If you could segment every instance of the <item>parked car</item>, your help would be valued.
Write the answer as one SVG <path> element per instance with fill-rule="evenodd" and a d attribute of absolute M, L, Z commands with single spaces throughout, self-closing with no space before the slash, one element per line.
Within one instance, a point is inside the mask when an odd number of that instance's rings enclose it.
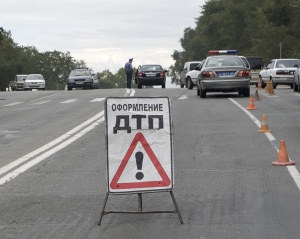
<path fill-rule="evenodd" d="M 98 87 L 97 86 L 96 82 L 98 82 L 99 81 L 95 80 L 96 77 L 94 72 L 87 68 L 76 68 L 78 69 L 74 69 L 71 71 L 67 80 L 67 88 L 68 90 L 72 90 L 74 88 L 93 89 Z"/>
<path fill-rule="evenodd" d="M 46 84 L 44 76 L 40 74 L 29 74 L 27 78 L 28 79 L 25 79 L 24 89 L 26 90 L 33 89 L 40 89 L 45 90 L 45 88 Z"/>
<path fill-rule="evenodd" d="M 147 86 L 160 85 L 164 88 L 165 88 L 166 81 L 166 77 L 165 73 L 169 71 L 165 70 L 164 70 L 162 66 L 157 64 L 150 64 L 146 65 L 140 65 L 137 70 L 135 74 L 135 82 L 140 90 L 143 86 Z"/>
<path fill-rule="evenodd" d="M 297 90 L 300 94 L 300 64 L 296 64 L 293 66 L 297 68 L 296 69 L 294 73 L 294 76 L 293 89 L 296 93 Z"/>
<path fill-rule="evenodd" d="M 293 88 L 294 82 L 294 73 L 296 69 L 297 68 L 293 66 L 295 65 L 300 65 L 300 60 L 298 59 L 272 59 L 267 65 L 267 67 L 260 71 L 259 77 L 260 76 L 262 80 L 262 88 L 266 87 L 266 83 L 269 79 L 272 82 L 273 86 L 274 90 L 275 89 L 277 85 L 288 85 L 292 88 Z"/>
<path fill-rule="evenodd" d="M 196 66 L 197 67 L 201 62 L 202 61 L 191 61 L 189 62 L 185 62 L 183 69 L 181 69 L 180 76 L 180 87 L 183 88 L 186 84 L 186 88 L 188 85 L 189 79 L 186 78 L 187 73 L 190 71 L 194 70 Z"/>
<path fill-rule="evenodd" d="M 259 57 L 246 57 L 246 58 L 250 65 L 251 73 L 250 85 L 254 85 L 258 86 L 259 76 L 260 73 L 264 66 L 264 63 L 263 58 Z"/>
<path fill-rule="evenodd" d="M 200 62 L 194 69 L 186 73 L 185 77 L 186 81 L 185 86 L 186 84 L 186 88 L 190 89 L 194 89 L 193 88 L 196 84 L 197 79 L 200 72 L 200 70 L 199 70 L 201 67 L 202 62 Z"/>
<path fill-rule="evenodd" d="M 240 57 L 236 55 L 236 50 L 224 50 L 220 51 L 214 50 L 209 52 L 210 56 L 205 59 L 201 67 L 200 72 L 197 79 L 197 94 L 201 98 L 205 98 L 207 92 L 237 92 L 245 97 L 249 97 L 250 93 L 250 70 L 245 65 Z"/>
<path fill-rule="evenodd" d="M 12 91 L 19 90 L 24 90 L 25 80 L 27 79 L 28 75 L 16 75 L 14 81 L 10 81 L 10 86 L 12 90 Z"/>

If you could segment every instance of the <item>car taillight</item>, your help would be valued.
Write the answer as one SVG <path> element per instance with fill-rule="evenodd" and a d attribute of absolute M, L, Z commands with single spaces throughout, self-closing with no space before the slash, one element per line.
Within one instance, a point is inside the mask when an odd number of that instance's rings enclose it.
<path fill-rule="evenodd" d="M 215 74 L 211 71 L 203 71 L 202 73 L 202 77 L 206 78 L 210 78 L 215 77 Z"/>
<path fill-rule="evenodd" d="M 139 72 L 138 75 L 138 77 L 142 77 L 142 72 Z"/>
<path fill-rule="evenodd" d="M 237 76 L 240 77 L 249 77 L 250 71 L 248 70 L 242 70 L 238 72 Z"/>
<path fill-rule="evenodd" d="M 289 71 L 285 70 L 277 70 L 276 73 L 276 75 L 288 75 L 289 73 Z"/>
<path fill-rule="evenodd" d="M 164 72 L 161 71 L 160 73 L 160 77 L 164 77 Z"/>

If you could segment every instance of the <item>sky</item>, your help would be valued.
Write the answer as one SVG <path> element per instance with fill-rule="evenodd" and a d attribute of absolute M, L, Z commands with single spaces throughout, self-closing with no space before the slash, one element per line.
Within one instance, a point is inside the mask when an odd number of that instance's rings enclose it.
<path fill-rule="evenodd" d="M 134 58 L 133 63 L 134 68 L 142 64 L 161 64 L 165 69 L 174 63 L 171 56 L 174 50 L 181 50 L 180 40 L 183 36 L 184 29 L 188 27 L 195 28 L 195 19 L 199 17 L 206 0 L 127 0 L 87 0 L 83 1 L 73 0 L 0 0 L 0 26 L 6 31 L 11 31 L 13 40 L 21 46 L 35 46 L 40 52 L 57 50 L 63 52 L 70 52 L 72 57 L 78 60 L 84 60 L 96 73 L 108 69 L 115 74 L 130 58 Z"/>

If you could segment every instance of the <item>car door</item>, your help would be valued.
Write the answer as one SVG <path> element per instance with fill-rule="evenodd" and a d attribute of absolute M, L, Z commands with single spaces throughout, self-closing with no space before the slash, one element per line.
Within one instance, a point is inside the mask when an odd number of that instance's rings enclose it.
<path fill-rule="evenodd" d="M 264 82 L 265 82 L 270 79 L 271 72 L 274 67 L 275 63 L 275 61 L 270 61 L 272 62 L 269 62 L 266 68 L 261 71 L 261 77 Z"/>

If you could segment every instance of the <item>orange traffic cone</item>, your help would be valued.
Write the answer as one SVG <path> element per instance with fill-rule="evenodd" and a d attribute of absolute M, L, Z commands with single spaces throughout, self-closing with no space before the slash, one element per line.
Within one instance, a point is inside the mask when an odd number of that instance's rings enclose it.
<path fill-rule="evenodd" d="M 273 162 L 272 161 L 272 165 L 277 166 L 281 166 L 294 165 L 296 164 L 292 161 L 290 161 L 287 153 L 285 142 L 286 141 L 282 140 L 280 142 L 280 146 L 278 154 L 277 161 Z"/>
<path fill-rule="evenodd" d="M 262 100 L 259 98 L 258 91 L 257 90 L 255 91 L 254 100 Z"/>
<path fill-rule="evenodd" d="M 264 92 L 269 92 L 270 84 L 269 83 L 269 79 L 266 83 L 266 91 Z"/>
<path fill-rule="evenodd" d="M 257 132 L 271 132 L 268 127 L 266 115 L 264 113 L 262 117 L 261 127 L 259 131 Z"/>
<path fill-rule="evenodd" d="M 262 89 L 261 82 L 262 81 L 260 76 L 258 79 L 258 82 L 257 89 L 260 90 Z"/>
<path fill-rule="evenodd" d="M 273 82 L 271 81 L 270 80 L 269 93 L 268 95 L 274 95 L 274 93 Z"/>
<path fill-rule="evenodd" d="M 254 98 L 250 97 L 250 101 L 247 108 L 245 109 L 250 110 L 257 110 L 257 107 L 254 106 L 253 99 Z"/>

